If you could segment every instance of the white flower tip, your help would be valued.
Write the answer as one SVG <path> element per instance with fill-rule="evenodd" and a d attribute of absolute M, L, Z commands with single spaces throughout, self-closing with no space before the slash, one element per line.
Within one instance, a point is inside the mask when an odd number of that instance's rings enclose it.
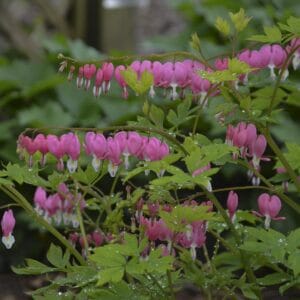
<path fill-rule="evenodd" d="M 15 243 L 15 239 L 13 235 L 9 234 L 8 236 L 3 236 L 2 239 L 2 243 L 5 245 L 6 249 L 11 249 L 14 243 Z"/>
<path fill-rule="evenodd" d="M 101 164 L 101 160 L 99 159 L 95 156 L 94 155 L 92 162 L 92 167 L 94 168 L 95 172 L 98 172 L 100 168 Z"/>
<path fill-rule="evenodd" d="M 108 171 L 111 177 L 115 177 L 118 170 L 118 166 L 116 165 L 114 165 L 110 162 L 108 166 Z"/>
<path fill-rule="evenodd" d="M 74 161 L 71 159 L 70 158 L 67 162 L 67 167 L 70 173 L 74 173 L 76 170 L 78 166 L 78 161 L 76 161 L 78 160 Z"/>

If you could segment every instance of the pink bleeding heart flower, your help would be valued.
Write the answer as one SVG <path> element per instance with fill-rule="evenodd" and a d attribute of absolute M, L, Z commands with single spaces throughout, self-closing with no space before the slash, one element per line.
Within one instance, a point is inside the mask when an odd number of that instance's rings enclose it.
<path fill-rule="evenodd" d="M 47 143 L 49 151 L 52 154 L 56 157 L 58 161 L 57 164 L 57 169 L 61 171 L 62 170 L 64 169 L 63 157 L 65 154 L 65 150 L 63 144 L 59 138 L 57 136 L 53 135 L 49 134 L 51 135 L 47 135 Z"/>
<path fill-rule="evenodd" d="M 39 151 L 42 155 L 41 162 L 41 166 L 44 166 L 46 162 L 46 154 L 48 153 L 49 149 L 48 150 L 48 145 L 46 137 L 42 134 L 38 134 L 34 139 L 34 143 L 36 147 L 37 151 Z"/>
<path fill-rule="evenodd" d="M 118 83 L 122 89 L 123 91 L 122 95 L 124 99 L 127 99 L 129 94 L 128 95 L 127 84 L 122 74 L 120 73 L 126 69 L 123 65 L 119 65 L 115 70 L 115 78 Z"/>
<path fill-rule="evenodd" d="M 67 134 L 63 134 L 60 139 L 64 150 L 64 153 L 69 156 L 69 160 L 67 162 L 67 167 L 70 173 L 74 173 L 76 170 L 78 166 L 78 159 L 80 155 L 80 143 L 79 139 L 77 135 L 73 133 L 69 133 Z"/>
<path fill-rule="evenodd" d="M 34 141 L 34 140 L 27 136 L 21 135 L 20 135 L 18 139 L 18 148 L 22 150 L 23 148 L 29 155 L 29 163 L 28 161 L 29 168 L 31 168 L 33 164 L 33 156 L 37 151 L 37 145 Z"/>
<path fill-rule="evenodd" d="M 56 193 L 52 195 L 49 195 L 45 204 L 46 214 L 47 212 L 47 217 L 54 217 L 54 214 L 55 216 L 57 212 L 60 212 L 60 208 L 62 207 L 62 202 L 59 194 L 57 193 Z M 57 223 L 59 224 L 61 220 L 61 218 L 59 218 L 59 220 Z"/>
<path fill-rule="evenodd" d="M 71 65 L 69 70 L 68 77 L 67 76 L 68 81 L 71 81 L 73 79 L 73 75 L 75 70 L 75 66 L 73 65 Z"/>
<path fill-rule="evenodd" d="M 93 94 L 95 97 L 99 97 L 100 96 L 102 91 L 103 77 L 103 72 L 101 68 L 98 68 L 97 72 L 96 73 L 95 81 L 93 89 Z"/>
<path fill-rule="evenodd" d="M 37 188 L 34 195 L 35 210 L 41 215 L 43 214 L 46 208 L 47 195 L 45 190 L 41 187 L 37 187 Z"/>
<path fill-rule="evenodd" d="M 148 210 L 150 215 L 152 218 L 156 216 L 158 214 L 160 207 L 159 203 L 157 202 L 153 203 L 147 203 Z"/>
<path fill-rule="evenodd" d="M 147 71 L 151 73 L 152 69 L 152 62 L 148 60 L 145 60 L 141 62 L 140 68 L 139 72 L 140 70 L 140 74 L 141 74 L 145 71 Z"/>
<path fill-rule="evenodd" d="M 132 155 L 137 156 L 143 144 L 143 140 L 141 136 L 138 133 L 134 132 L 130 132 L 128 133 L 127 142 L 127 148 L 130 155 Z"/>
<path fill-rule="evenodd" d="M 259 52 L 261 56 L 261 67 L 263 68 L 268 67 L 270 70 L 270 75 L 273 80 L 277 79 L 276 78 L 276 75 L 274 69 L 277 68 L 281 68 L 285 61 L 287 57 L 287 55 L 285 51 L 280 45 L 275 44 L 273 45 L 266 45 L 262 46 Z M 283 80 L 287 78 L 288 74 L 288 72 L 286 69 L 284 76 L 283 75 Z"/>
<path fill-rule="evenodd" d="M 77 232 L 73 232 L 69 234 L 69 238 L 68 239 L 75 248 L 76 244 L 79 240 L 79 234 Z"/>
<path fill-rule="evenodd" d="M 234 191 L 230 191 L 228 195 L 227 202 L 227 206 L 230 220 L 233 222 L 235 218 L 235 213 L 237 209 L 238 205 L 238 195 Z"/>
<path fill-rule="evenodd" d="M 152 99 L 155 95 L 154 85 L 156 87 L 162 86 L 161 85 L 162 78 L 163 72 L 163 67 L 162 63 L 158 61 L 154 61 L 152 64 L 151 69 L 151 71 L 153 75 L 153 84 L 150 88 L 149 94 Z"/>
<path fill-rule="evenodd" d="M 292 64 L 295 71 L 299 66 L 300 64 L 300 38 L 295 38 L 291 40 L 290 44 L 287 48 L 287 52 L 290 53 L 292 51 L 294 51 L 292 62 Z M 298 49 L 295 51 L 296 47 Z"/>
<path fill-rule="evenodd" d="M 253 211 L 254 214 L 260 217 L 265 217 L 265 227 L 267 230 L 270 226 L 271 219 L 272 220 L 283 220 L 286 218 L 284 217 L 278 217 L 278 214 L 281 209 L 281 202 L 280 198 L 275 195 L 271 196 L 266 193 L 264 193 L 259 196 L 258 200 L 258 204 L 259 212 Z"/>
<path fill-rule="evenodd" d="M 130 67 L 137 75 L 138 80 L 140 77 L 141 62 L 139 61 L 133 61 L 130 65 Z"/>
<path fill-rule="evenodd" d="M 206 239 L 205 228 L 205 224 L 200 221 L 196 221 L 198 222 L 193 222 L 193 223 L 186 226 L 187 230 L 185 233 L 181 233 L 177 234 L 176 238 L 176 242 L 185 248 L 190 248 L 190 251 L 192 259 L 195 260 L 197 255 L 196 250 L 196 248 L 198 248 L 202 247 L 205 243 Z"/>
<path fill-rule="evenodd" d="M 223 70 L 227 70 L 228 68 L 228 58 L 224 57 L 226 58 L 221 59 L 221 58 L 216 59 L 214 64 L 216 69 L 221 71 Z"/>
<path fill-rule="evenodd" d="M 3 234 L 2 241 L 6 248 L 9 249 L 12 247 L 15 241 L 15 239 L 13 235 L 12 234 L 16 222 L 14 217 L 13 212 L 10 208 L 9 210 L 5 211 L 1 221 L 1 226 Z"/>
<path fill-rule="evenodd" d="M 108 171 L 111 177 L 115 177 L 116 173 L 117 173 L 118 167 L 122 162 L 121 158 L 120 158 L 122 153 L 119 145 L 117 141 L 110 137 L 107 140 L 107 159 L 109 160 Z"/>
<path fill-rule="evenodd" d="M 206 100 L 207 94 L 210 88 L 211 88 L 211 84 L 208 80 L 201 78 L 198 74 L 194 73 L 192 76 L 191 81 L 191 85 L 190 85 L 192 92 L 196 97 L 199 96 L 198 104 L 201 105 L 206 106 L 207 102 Z"/>
<path fill-rule="evenodd" d="M 260 161 L 262 158 L 267 146 L 267 142 L 265 137 L 263 136 L 265 135 L 259 135 L 252 143 L 249 147 L 249 153 L 252 157 L 253 155 L 252 163 L 254 167 L 254 168 L 259 169 L 259 165 Z"/>
<path fill-rule="evenodd" d="M 97 134 L 93 132 L 88 132 L 85 137 L 85 145 L 84 145 L 86 153 L 89 155 L 93 155 L 92 165 L 96 173 L 99 169 L 101 165 L 102 159 L 103 161 L 106 157 L 107 153 L 107 143 L 106 139 L 103 134 Z"/>
<path fill-rule="evenodd" d="M 83 75 L 84 77 L 84 69 L 81 65 L 81 67 L 79 67 L 78 72 L 76 83 L 78 88 L 81 88 L 83 85 L 84 79 Z"/>
<path fill-rule="evenodd" d="M 110 87 L 110 82 L 113 76 L 114 72 L 114 67 L 112 63 L 107 63 L 107 62 L 103 64 L 102 68 L 103 76 L 103 80 L 102 89 L 105 95 L 109 91 Z"/>
<path fill-rule="evenodd" d="M 94 231 L 91 235 L 92 241 L 96 247 L 98 247 L 102 245 L 104 241 L 104 237 L 102 233 L 98 231 Z"/>
<path fill-rule="evenodd" d="M 97 69 L 95 65 L 93 64 L 85 64 L 83 68 L 83 75 L 85 79 L 85 89 L 88 90 L 90 86 L 91 82 L 91 78 L 95 75 Z"/>

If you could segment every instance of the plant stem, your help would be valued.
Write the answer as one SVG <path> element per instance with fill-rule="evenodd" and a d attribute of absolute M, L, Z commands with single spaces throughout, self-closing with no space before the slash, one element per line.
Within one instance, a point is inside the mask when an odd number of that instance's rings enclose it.
<path fill-rule="evenodd" d="M 262 128 L 260 128 L 261 131 L 264 135 L 270 147 L 279 159 L 283 165 L 290 177 L 293 181 L 298 191 L 299 193 L 300 191 L 300 183 L 295 172 L 285 157 L 280 149 L 276 143 L 273 139 L 268 129 Z"/>
<path fill-rule="evenodd" d="M 208 232 L 213 235 L 216 239 L 220 241 L 226 249 L 234 253 L 235 253 L 239 252 L 229 243 L 216 232 L 210 229 L 208 229 Z"/>
<path fill-rule="evenodd" d="M 283 75 L 289 64 L 290 60 L 292 56 L 300 47 L 300 45 L 290 51 L 285 61 L 284 62 L 282 67 L 277 78 L 274 88 L 273 93 L 271 97 L 270 105 L 268 111 L 268 112 L 269 117 L 272 112 L 278 89 L 279 89 L 282 78 Z"/>
<path fill-rule="evenodd" d="M 300 206 L 294 201 L 282 192 L 275 188 L 269 181 L 247 162 L 247 163 L 243 161 L 238 161 L 239 164 L 252 171 L 256 177 L 260 178 L 270 189 L 270 191 L 277 195 L 288 205 L 292 208 L 299 214 L 300 214 Z"/>
<path fill-rule="evenodd" d="M 171 299 L 175 299 L 174 300 L 176 299 L 173 287 L 172 279 L 172 275 L 170 271 L 171 270 L 167 270 L 167 275 L 168 283 L 170 291 Z"/>
<path fill-rule="evenodd" d="M 31 216 L 41 225 L 47 229 L 50 233 L 62 243 L 77 260 L 81 265 L 86 265 L 85 261 L 81 255 L 69 242 L 65 237 L 43 218 L 36 213 L 36 212 L 30 204 L 24 197 L 24 196 L 17 191 L 13 186 L 5 185 L 0 185 L 0 189 L 5 193 L 13 200 L 17 203 Z"/>
<path fill-rule="evenodd" d="M 248 278 L 250 282 L 256 285 L 256 278 L 254 273 L 249 265 L 244 251 L 238 248 L 238 246 L 242 243 L 242 239 L 238 232 L 235 228 L 225 210 L 220 203 L 213 193 L 209 192 L 205 187 L 202 187 L 208 199 L 212 201 L 214 205 L 221 214 L 224 220 L 231 231 L 233 235 L 237 245 L 237 247 L 239 251 L 241 256 L 241 260 L 244 266 Z M 258 289 L 257 292 L 257 296 L 261 299 L 260 291 Z"/>

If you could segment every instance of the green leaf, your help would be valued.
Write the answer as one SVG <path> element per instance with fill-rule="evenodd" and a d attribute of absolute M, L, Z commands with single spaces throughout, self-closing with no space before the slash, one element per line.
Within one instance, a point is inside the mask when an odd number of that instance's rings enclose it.
<path fill-rule="evenodd" d="M 165 115 L 163 110 L 160 108 L 154 105 L 151 105 L 150 110 L 149 116 L 152 122 L 159 127 L 163 128 L 164 116 Z"/>
<path fill-rule="evenodd" d="M 298 249 L 297 249 L 289 255 L 288 260 L 288 266 L 293 270 L 294 276 L 298 276 L 300 273 L 300 250 Z"/>
<path fill-rule="evenodd" d="M 188 206 L 175 206 L 174 209 L 170 212 L 160 211 L 159 215 L 165 222 L 168 227 L 172 230 L 176 232 L 186 231 L 186 223 L 190 224 L 191 223 L 195 221 L 208 220 L 213 220 L 214 218 L 214 213 L 208 212 L 208 207 L 203 205 L 203 206 L 190 207 Z"/>
<path fill-rule="evenodd" d="M 228 69 L 219 71 L 211 72 L 206 71 L 202 70 L 199 70 L 198 73 L 201 77 L 210 81 L 213 83 L 221 83 L 227 81 L 235 81 L 237 80 L 239 75 L 244 74 L 246 74 L 252 71 L 252 68 L 248 67 L 250 66 L 244 62 L 242 62 L 238 59 L 237 58 L 233 58 L 228 60 Z"/>
<path fill-rule="evenodd" d="M 141 75 L 139 80 L 137 74 L 132 68 L 128 67 L 126 70 L 122 71 L 122 75 L 127 84 L 138 94 L 141 95 L 148 91 L 153 84 L 153 74 L 149 72 L 146 69 Z"/>
<path fill-rule="evenodd" d="M 26 259 L 26 262 L 27 266 L 22 268 L 23 267 L 12 267 L 13 272 L 14 272 L 19 275 L 37 275 L 44 274 L 50 272 L 57 271 L 57 269 L 55 268 L 53 268 L 41 263 L 38 261 L 31 259 Z"/>
<path fill-rule="evenodd" d="M 285 24 L 280 23 L 278 24 L 281 29 L 291 33 L 296 36 L 293 37 L 299 37 L 300 35 L 300 18 L 297 18 L 293 16 L 290 16 L 287 20 L 287 25 Z M 292 36 L 291 38 L 293 38 Z"/>
<path fill-rule="evenodd" d="M 203 167 L 208 165 L 211 162 L 216 162 L 221 159 L 227 155 L 236 151 L 235 147 L 230 146 L 226 144 L 211 144 L 201 147 L 195 147 L 195 150 L 194 150 L 184 159 L 188 169 L 191 174 L 196 170 Z M 205 172 L 202 174 L 205 175 Z"/>
<path fill-rule="evenodd" d="M 290 253 L 294 252 L 296 249 L 300 249 L 300 228 L 297 228 L 297 229 L 293 231 L 288 235 L 287 240 L 287 245 L 288 243 L 287 249 Z"/>
<path fill-rule="evenodd" d="M 277 284 L 281 284 L 284 282 L 288 281 L 291 278 L 285 273 L 272 273 L 274 274 L 269 274 L 263 277 L 257 279 L 258 284 L 265 286 L 275 285 Z"/>
<path fill-rule="evenodd" d="M 126 261 L 124 257 L 120 252 L 120 245 L 116 244 L 111 244 L 113 245 L 107 245 L 95 248 L 94 253 L 95 254 L 90 255 L 90 259 L 95 262 L 95 263 L 101 267 L 106 268 L 111 268 L 115 267 L 117 268 L 125 265 Z"/>
<path fill-rule="evenodd" d="M 201 49 L 201 45 L 199 37 L 197 33 L 193 33 L 191 37 L 191 41 L 190 42 L 191 48 L 197 51 L 200 51 Z"/>
<path fill-rule="evenodd" d="M 104 269 L 99 271 L 98 274 L 98 279 L 97 284 L 101 286 L 109 282 L 111 282 L 116 283 L 121 281 L 123 277 L 124 273 L 124 269 L 119 267 L 112 267 L 110 268 Z"/>
<path fill-rule="evenodd" d="M 138 242 L 136 236 L 132 234 L 126 233 L 125 234 L 124 238 L 124 242 L 121 246 L 123 247 L 120 247 L 120 253 L 127 256 L 139 256 L 138 246 Z"/>
<path fill-rule="evenodd" d="M 64 268 L 66 264 L 65 260 L 66 258 L 67 257 L 63 257 L 63 253 L 61 248 L 60 247 L 53 244 L 51 244 L 49 249 L 47 253 L 47 258 L 50 263 L 54 266 L 60 268 Z"/>
<path fill-rule="evenodd" d="M 234 14 L 230 12 L 229 15 L 232 21 L 237 32 L 241 32 L 242 31 L 246 28 L 248 24 L 251 19 L 251 17 L 247 17 L 245 14 L 245 13 L 244 9 L 241 8 L 238 12 Z"/>
<path fill-rule="evenodd" d="M 266 43 L 281 43 L 282 37 L 282 36 L 281 32 L 277 26 L 273 26 L 271 27 L 265 26 L 264 29 L 265 35 L 253 35 L 253 36 L 249 38 L 249 40 L 261 42 Z"/>
<path fill-rule="evenodd" d="M 231 30 L 230 29 L 230 24 L 224 19 L 220 17 L 217 17 L 215 24 L 215 26 L 219 32 L 220 32 L 226 36 L 228 36 L 229 35 Z"/>

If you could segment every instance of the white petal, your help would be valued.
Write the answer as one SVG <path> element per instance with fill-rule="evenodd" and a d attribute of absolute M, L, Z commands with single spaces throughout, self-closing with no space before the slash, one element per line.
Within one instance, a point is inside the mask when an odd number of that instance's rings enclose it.
<path fill-rule="evenodd" d="M 2 238 L 2 242 L 5 246 L 7 249 L 11 249 L 11 248 L 15 242 L 15 239 L 13 235 L 9 234 L 7 237 L 3 236 Z"/>

